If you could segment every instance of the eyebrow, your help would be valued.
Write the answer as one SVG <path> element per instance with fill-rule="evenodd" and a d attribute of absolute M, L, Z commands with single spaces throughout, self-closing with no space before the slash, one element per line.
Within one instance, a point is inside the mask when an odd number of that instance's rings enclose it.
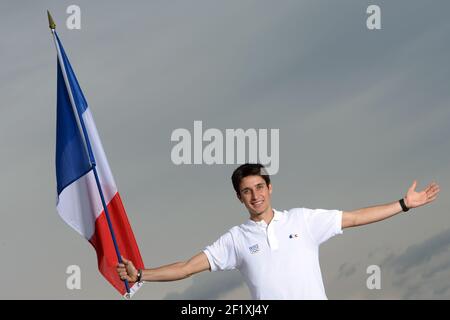
<path fill-rule="evenodd" d="M 257 187 L 266 185 L 266 183 L 262 182 L 255 185 L 255 187 Z M 240 192 L 243 192 L 247 190 L 250 190 L 250 187 L 247 187 L 242 189 L 241 188 Z"/>

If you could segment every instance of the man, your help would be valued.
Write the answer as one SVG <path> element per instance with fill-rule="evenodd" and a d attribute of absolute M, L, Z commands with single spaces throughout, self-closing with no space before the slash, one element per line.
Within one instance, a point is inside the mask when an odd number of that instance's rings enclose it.
<path fill-rule="evenodd" d="M 261 164 L 244 164 L 235 170 L 232 176 L 232 182 L 238 198 L 246 206 L 251 218 L 245 223 L 232 228 L 215 242 L 187 261 L 174 263 L 153 269 L 137 270 L 131 261 L 123 259 L 124 264 L 118 264 L 117 271 L 122 280 L 135 281 L 170 281 L 184 279 L 200 272 L 208 270 L 215 271 L 237 269 L 242 273 L 249 288 L 253 299 L 327 299 L 323 285 L 319 262 L 319 245 L 334 235 L 342 233 L 342 229 L 371 223 L 386 219 L 398 213 L 430 203 L 438 197 L 439 186 L 433 182 L 420 192 L 415 191 L 417 182 L 415 181 L 401 200 L 386 204 L 350 211 L 297 208 L 286 211 L 279 211 L 272 208 L 271 203 L 272 187 L 269 176 Z"/>

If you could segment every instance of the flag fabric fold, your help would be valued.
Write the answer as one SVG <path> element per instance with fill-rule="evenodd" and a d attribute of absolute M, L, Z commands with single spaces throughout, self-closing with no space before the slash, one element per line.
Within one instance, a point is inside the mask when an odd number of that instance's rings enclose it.
<path fill-rule="evenodd" d="M 103 206 L 93 170 L 95 165 L 117 243 L 121 255 L 132 261 L 136 268 L 144 268 L 143 261 L 135 238 L 106 157 L 94 120 L 79 84 L 58 36 L 54 30 L 53 31 L 58 57 L 57 68 L 57 101 L 56 150 L 57 208 L 58 213 L 65 222 L 89 241 L 96 251 L 99 271 L 122 295 L 126 295 L 126 288 L 124 283 L 119 277 L 116 271 L 118 260 L 113 241 Z M 130 289 L 131 295 L 140 287 L 142 283 L 133 283 Z"/>

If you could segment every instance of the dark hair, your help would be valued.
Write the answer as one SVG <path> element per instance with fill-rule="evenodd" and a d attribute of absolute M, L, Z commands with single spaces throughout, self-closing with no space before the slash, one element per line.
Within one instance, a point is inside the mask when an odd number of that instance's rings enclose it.
<path fill-rule="evenodd" d="M 235 190 L 238 195 L 240 194 L 239 186 L 242 179 L 248 176 L 256 175 L 257 176 L 261 176 L 265 181 L 268 186 L 270 183 L 270 177 L 267 172 L 264 166 L 258 163 L 254 164 L 247 163 L 240 166 L 233 172 L 232 177 L 231 176 L 233 186 Z"/>

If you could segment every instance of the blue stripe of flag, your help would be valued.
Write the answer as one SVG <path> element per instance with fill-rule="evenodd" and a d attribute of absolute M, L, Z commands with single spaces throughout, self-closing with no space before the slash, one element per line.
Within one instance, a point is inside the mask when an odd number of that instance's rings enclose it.
<path fill-rule="evenodd" d="M 73 111 L 67 87 L 63 76 L 62 69 L 58 60 L 57 67 L 57 116 L 56 149 L 56 167 L 57 191 L 59 196 L 63 189 L 87 173 L 91 168 L 91 164 L 84 143 L 83 135 L 78 126 L 76 117 Z M 58 38 L 57 38 L 69 83 L 72 88 L 72 94 L 80 116 L 87 108 L 87 104 L 80 87 L 62 46 Z"/>
<path fill-rule="evenodd" d="M 72 89 L 72 93 L 74 101 L 78 110 L 79 115 L 81 116 L 87 108 L 88 106 L 87 102 L 79 85 L 78 81 L 72 68 L 68 58 L 58 36 L 55 31 L 56 38 L 59 46 L 67 77 L 69 81 L 70 85 Z"/>

